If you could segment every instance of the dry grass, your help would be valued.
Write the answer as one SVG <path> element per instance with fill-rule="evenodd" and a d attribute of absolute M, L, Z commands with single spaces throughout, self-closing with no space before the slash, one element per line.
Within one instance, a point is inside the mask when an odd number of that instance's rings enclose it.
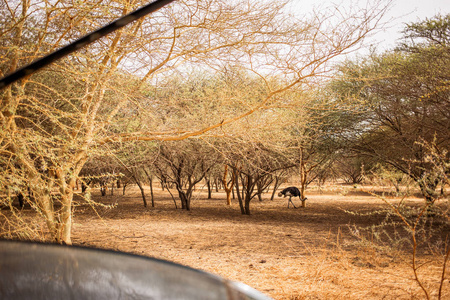
<path fill-rule="evenodd" d="M 363 243 L 350 234 L 349 225 L 366 226 L 379 222 L 383 216 L 350 214 L 344 211 L 368 212 L 385 207 L 378 199 L 362 193 L 332 191 L 326 194 L 308 193 L 307 207 L 303 209 L 287 209 L 287 199 L 265 200 L 261 203 L 256 199 L 251 202 L 252 216 L 242 216 L 235 199 L 232 206 L 225 206 L 225 193 L 214 193 L 212 200 L 206 200 L 206 192 L 196 192 L 190 212 L 175 209 L 173 202 L 168 193 L 158 190 L 155 195 L 156 208 L 144 208 L 138 189 L 130 189 L 125 196 L 119 195 L 100 197 L 98 192 L 94 192 L 93 198 L 105 204 L 118 204 L 115 208 L 98 208 L 96 213 L 87 205 L 76 206 L 73 229 L 73 244 L 119 250 L 169 260 L 220 275 L 226 278 L 245 283 L 277 299 L 423 299 L 423 293 L 414 281 L 411 266 L 411 256 L 406 249 L 388 251 L 369 243 Z M 423 252 L 419 258 L 426 263 L 419 271 L 432 296 L 436 296 L 442 270 L 440 258 Z M 446 299 L 450 298 L 450 284 L 448 273 L 444 289 Z M 408 204 L 415 205 L 423 200 L 412 198 L 407 200 Z M 22 214 L 32 214 L 29 210 Z"/>

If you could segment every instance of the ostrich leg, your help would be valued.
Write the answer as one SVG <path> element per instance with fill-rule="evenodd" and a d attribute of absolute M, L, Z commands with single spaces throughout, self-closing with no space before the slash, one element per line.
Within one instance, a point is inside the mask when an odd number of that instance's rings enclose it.
<path fill-rule="evenodd" d="M 294 207 L 295 208 L 297 208 L 291 199 L 292 197 L 293 196 L 289 196 L 288 205 L 288 209 L 291 202 Z"/>

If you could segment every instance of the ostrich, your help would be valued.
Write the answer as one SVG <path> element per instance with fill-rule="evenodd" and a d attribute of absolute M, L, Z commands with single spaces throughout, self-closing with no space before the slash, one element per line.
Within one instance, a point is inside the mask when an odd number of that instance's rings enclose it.
<path fill-rule="evenodd" d="M 295 208 L 297 208 L 294 204 L 291 199 L 293 197 L 299 197 L 299 198 L 303 203 L 306 199 L 307 201 L 307 198 L 302 199 L 302 197 L 301 193 L 298 188 L 294 187 L 289 187 L 284 189 L 280 192 L 278 194 L 279 197 L 284 197 L 288 196 L 289 197 L 288 204 L 288 209 L 291 202 Z"/>

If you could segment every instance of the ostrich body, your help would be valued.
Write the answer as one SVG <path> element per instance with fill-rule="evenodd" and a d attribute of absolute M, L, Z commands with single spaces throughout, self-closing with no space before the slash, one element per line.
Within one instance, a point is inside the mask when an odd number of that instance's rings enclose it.
<path fill-rule="evenodd" d="M 298 188 L 294 187 L 289 187 L 284 189 L 280 192 L 278 194 L 279 197 L 289 197 L 288 204 L 288 209 L 291 202 L 295 208 L 297 208 L 294 204 L 291 199 L 293 197 L 299 197 L 299 199 L 303 202 L 308 199 L 306 198 L 303 199 L 301 193 Z"/>

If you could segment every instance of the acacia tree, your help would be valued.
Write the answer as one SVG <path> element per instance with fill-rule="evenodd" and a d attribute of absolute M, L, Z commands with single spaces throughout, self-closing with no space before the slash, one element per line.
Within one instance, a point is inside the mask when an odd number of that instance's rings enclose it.
<path fill-rule="evenodd" d="M 297 162 L 298 170 L 300 177 L 300 191 L 302 199 L 306 198 L 305 193 L 307 185 L 314 180 L 313 172 L 329 165 L 329 161 L 332 160 L 333 152 L 333 148 L 327 146 L 323 140 L 323 132 L 315 130 L 310 130 L 313 128 L 305 128 L 296 134 L 296 139 L 293 139 L 294 143 L 292 145 L 293 149 L 292 158 Z M 306 207 L 306 202 L 302 200 L 302 207 Z"/>
<path fill-rule="evenodd" d="M 242 214 L 251 215 L 250 206 L 251 200 L 262 193 L 272 182 L 274 177 L 279 171 L 288 169 L 293 167 L 291 161 L 286 157 L 284 152 L 278 150 L 274 145 L 278 141 L 273 141 L 272 137 L 277 134 L 275 128 L 268 128 L 264 131 L 260 130 L 259 126 L 264 127 L 273 120 L 267 116 L 266 118 L 255 118 L 251 120 L 247 120 L 246 124 L 234 124 L 244 126 L 243 131 L 221 139 L 215 144 L 216 148 L 225 158 L 226 165 L 232 169 L 232 176 L 234 176 L 234 185 Z M 258 112 L 257 116 L 262 116 L 265 112 Z"/>
<path fill-rule="evenodd" d="M 340 105 L 326 97 L 321 91 L 313 90 L 307 92 L 294 89 L 285 96 L 290 100 L 285 102 L 285 107 L 278 107 L 274 112 L 274 118 L 278 118 L 280 126 L 277 132 L 273 135 L 277 137 L 278 145 L 275 145 L 285 156 L 295 168 L 291 169 L 291 173 L 299 175 L 299 181 L 298 185 L 300 190 L 302 199 L 306 198 L 305 191 L 308 185 L 319 176 L 325 170 L 329 169 L 332 163 L 339 152 L 341 146 L 331 138 L 335 132 L 334 127 L 337 112 L 343 113 L 347 108 Z M 302 200 L 302 207 L 305 207 L 306 202 Z"/>
<path fill-rule="evenodd" d="M 144 184 L 145 179 L 149 180 L 152 178 L 147 167 L 150 165 L 156 160 L 159 153 L 158 145 L 155 143 L 149 143 L 137 141 L 135 142 L 131 142 L 120 145 L 110 145 L 116 147 L 110 147 L 110 155 L 113 157 L 115 164 L 120 166 L 123 171 L 124 175 L 137 185 L 140 191 L 144 207 L 147 207 L 147 200 L 145 195 Z M 152 187 L 152 183 L 150 180 L 152 206 L 154 207 L 153 191 Z M 115 148 L 113 151 L 111 148 Z"/>
<path fill-rule="evenodd" d="M 175 184 L 181 203 L 182 209 L 191 210 L 191 199 L 195 185 L 205 178 L 207 174 L 217 163 L 218 157 L 213 150 L 200 141 L 194 140 L 188 140 L 175 143 L 171 142 L 166 142 L 161 144 L 158 156 L 155 161 L 155 166 L 160 177 L 164 177 L 167 182 L 171 182 Z"/>
<path fill-rule="evenodd" d="M 368 158 L 359 156 L 352 153 L 347 153 L 349 154 L 342 153 L 340 157 L 339 161 L 336 162 L 336 166 L 338 170 L 340 176 L 344 181 L 345 183 L 352 184 L 357 184 L 361 183 L 364 179 L 366 174 L 370 173 L 373 166 L 373 164 Z"/>
<path fill-rule="evenodd" d="M 339 32 L 330 18 L 315 15 L 301 20 L 288 17 L 283 13 L 283 2 L 267 3 L 256 1 L 237 2 L 204 0 L 200 1 L 179 1 L 104 38 L 54 64 L 50 67 L 2 90 L 0 109 L 0 151 L 3 170 L 0 180 L 2 186 L 27 186 L 34 195 L 36 208 L 42 215 L 49 229 L 50 240 L 71 244 L 72 205 L 73 189 L 80 171 L 93 151 L 108 143 L 135 140 L 178 140 L 201 135 L 246 117 L 258 110 L 276 102 L 280 93 L 327 70 L 325 63 L 357 45 L 377 24 L 386 7 L 376 6 L 363 10 L 356 10 L 346 15 L 339 15 Z M 77 1 L 76 6 L 70 1 L 11 1 L 1 0 L 0 5 L 0 76 L 10 72 L 86 33 L 99 25 L 113 21 L 116 17 L 128 13 L 143 2 L 126 0 L 90 1 Z M 149 101 L 139 101 L 148 97 L 148 83 L 156 83 L 163 74 L 169 75 L 183 64 L 207 66 L 242 65 L 267 82 L 263 93 L 251 102 L 241 104 L 240 109 L 225 115 L 217 115 L 204 122 L 199 122 L 188 128 L 183 124 L 154 124 L 155 106 Z M 137 114 L 148 118 L 147 127 L 119 128 L 114 124 L 125 116 L 133 117 Z M 284 84 L 275 86 L 266 79 L 276 73 L 285 77 Z M 51 191 L 57 191 L 57 196 L 53 198 Z M 55 200 L 63 206 L 55 206 Z"/>
<path fill-rule="evenodd" d="M 374 55 L 361 62 L 349 62 L 341 68 L 341 80 L 334 82 L 334 87 L 341 97 L 346 97 L 356 108 L 357 115 L 351 116 L 353 123 L 351 133 L 340 137 L 352 143 L 352 149 L 361 155 L 368 156 L 391 166 L 409 176 L 418 184 L 425 199 L 430 203 L 437 198 L 436 187 L 443 180 L 441 172 L 434 172 L 433 165 L 428 160 L 428 150 L 423 146 L 434 142 L 438 151 L 447 152 L 450 145 L 450 91 L 448 84 L 450 77 L 450 43 L 450 31 L 450 14 L 408 25 L 404 33 L 406 42 L 399 49 L 379 55 Z"/>
<path fill-rule="evenodd" d="M 115 158 L 111 156 L 107 156 L 102 153 L 98 155 L 92 155 L 88 161 L 84 165 L 82 169 L 79 174 L 79 180 L 81 184 L 83 193 L 86 192 L 85 197 L 87 200 L 91 200 L 90 193 L 90 186 L 100 185 L 101 196 L 105 196 L 109 185 L 111 188 L 111 193 L 113 193 L 114 186 L 116 185 L 117 181 L 121 179 L 124 175 L 125 169 L 117 163 Z"/>
<path fill-rule="evenodd" d="M 280 170 L 292 168 L 292 166 L 278 155 L 269 149 L 265 149 L 262 145 L 252 145 L 253 147 L 248 145 L 245 149 L 248 156 L 235 160 L 232 166 L 236 177 L 235 182 L 236 180 L 235 186 L 240 207 L 242 214 L 250 215 L 250 203 L 253 198 L 258 195 L 261 195 L 262 191 L 267 188 L 272 181 L 270 180 L 274 173 Z"/>

